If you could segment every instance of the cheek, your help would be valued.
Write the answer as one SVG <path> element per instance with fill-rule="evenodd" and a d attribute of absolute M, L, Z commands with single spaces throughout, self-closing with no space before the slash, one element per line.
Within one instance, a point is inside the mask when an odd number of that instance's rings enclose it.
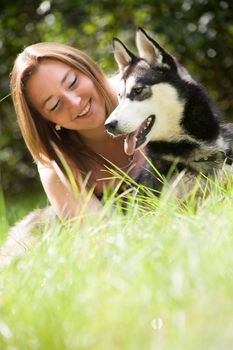
<path fill-rule="evenodd" d="M 46 115 L 46 113 L 43 114 L 44 119 L 45 119 L 54 123 L 58 123 L 60 120 L 60 118 L 59 117 L 55 115 L 51 116 L 52 115 Z"/>
<path fill-rule="evenodd" d="M 83 91 L 85 93 L 93 93 L 93 91 L 97 90 L 94 84 L 91 79 L 85 77 L 85 78 L 82 79 L 78 87 L 78 90 Z"/>
<path fill-rule="evenodd" d="M 103 97 L 98 90 L 98 89 L 92 81 L 92 80 L 88 78 L 84 78 L 86 79 L 83 79 L 81 84 L 79 85 L 78 90 L 80 93 L 80 95 L 82 90 L 83 97 L 84 96 L 88 98 L 88 97 L 92 97 L 97 104 L 98 104 L 98 108 L 104 108 L 105 110 L 105 102 Z"/>
<path fill-rule="evenodd" d="M 39 99 L 41 95 L 41 90 L 36 88 L 35 89 L 35 84 L 32 82 L 34 82 L 32 78 L 27 82 L 25 93 L 27 99 L 32 106 L 41 113 L 40 109 L 39 100 Z"/>

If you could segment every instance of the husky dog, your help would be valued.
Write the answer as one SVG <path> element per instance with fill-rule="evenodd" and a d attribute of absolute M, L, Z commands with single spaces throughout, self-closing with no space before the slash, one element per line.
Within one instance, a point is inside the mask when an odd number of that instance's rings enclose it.
<path fill-rule="evenodd" d="M 147 144 L 147 156 L 163 176 L 167 176 L 171 168 L 175 164 L 176 173 L 184 172 L 194 175 L 195 179 L 197 174 L 201 173 L 207 176 L 222 168 L 224 164 L 231 167 L 233 160 L 232 148 L 233 138 L 233 124 L 225 123 L 205 90 L 195 81 L 184 67 L 141 28 L 136 32 L 136 45 L 140 56 L 135 55 L 117 38 L 113 39 L 114 56 L 119 67 L 119 105 L 106 120 L 105 125 L 108 132 L 114 136 L 125 135 L 125 151 L 128 155 L 132 155 L 136 149 L 144 148 Z M 136 180 L 150 186 L 155 189 L 159 189 L 161 182 L 152 176 L 150 171 L 143 171 Z"/>

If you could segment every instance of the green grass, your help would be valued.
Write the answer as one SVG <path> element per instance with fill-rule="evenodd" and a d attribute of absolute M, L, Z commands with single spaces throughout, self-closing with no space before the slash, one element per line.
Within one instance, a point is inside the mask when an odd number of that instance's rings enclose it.
<path fill-rule="evenodd" d="M 22 218 L 30 211 L 34 208 L 41 208 L 47 205 L 48 201 L 43 191 L 38 189 L 33 189 L 33 188 L 28 191 L 27 191 L 13 195 L 6 197 L 5 195 L 5 206 L 7 209 L 5 214 L 7 219 L 8 224 L 11 226 L 16 222 Z"/>
<path fill-rule="evenodd" d="M 1 272 L 0 281 L 0 350 L 53 349 L 134 350 L 181 350 L 232 349 L 233 345 L 233 253 L 233 182 L 230 177 L 224 186 L 216 182 L 212 185 L 211 194 L 196 205 L 192 199 L 184 205 L 165 193 L 159 201 L 150 196 L 136 200 L 132 198 L 125 216 L 118 210 L 112 210 L 113 198 L 109 199 L 101 213 L 87 216 L 73 227 L 57 225 L 51 235 L 37 244 L 28 255 L 17 260 L 9 267 Z"/>

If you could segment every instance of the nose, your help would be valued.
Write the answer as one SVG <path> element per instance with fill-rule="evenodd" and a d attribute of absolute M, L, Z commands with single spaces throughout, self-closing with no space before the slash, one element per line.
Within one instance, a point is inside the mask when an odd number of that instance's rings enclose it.
<path fill-rule="evenodd" d="M 113 121 L 105 123 L 105 128 L 106 128 L 108 132 L 113 133 L 114 133 L 115 129 L 116 130 L 118 122 L 117 120 L 113 120 Z"/>
<path fill-rule="evenodd" d="M 81 97 L 75 94 L 69 93 L 66 97 L 67 101 L 71 107 L 74 106 L 79 106 L 81 101 Z"/>
<path fill-rule="evenodd" d="M 68 112 L 69 112 L 71 120 L 75 119 L 79 113 L 81 100 L 81 97 L 76 94 L 75 94 L 72 92 L 68 92 L 65 97 L 66 103 L 66 107 Z"/>

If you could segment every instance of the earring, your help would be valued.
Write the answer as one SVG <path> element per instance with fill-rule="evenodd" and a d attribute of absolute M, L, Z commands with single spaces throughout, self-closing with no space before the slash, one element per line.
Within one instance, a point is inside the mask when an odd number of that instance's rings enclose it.
<path fill-rule="evenodd" d="M 58 123 L 57 125 L 56 123 L 55 128 L 57 131 L 61 130 L 61 127 Z"/>

